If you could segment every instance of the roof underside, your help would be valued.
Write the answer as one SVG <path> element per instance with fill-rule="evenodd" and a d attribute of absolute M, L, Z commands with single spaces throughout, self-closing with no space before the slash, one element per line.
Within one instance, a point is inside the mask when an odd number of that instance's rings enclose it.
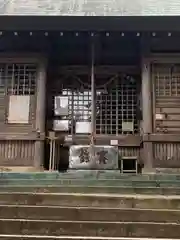
<path fill-rule="evenodd" d="M 0 15 L 48 15 L 71 16 L 158 16 L 176 16 L 174 15 L 180 16 L 180 1 L 176 0 L 28 0 L 0 0 Z"/>

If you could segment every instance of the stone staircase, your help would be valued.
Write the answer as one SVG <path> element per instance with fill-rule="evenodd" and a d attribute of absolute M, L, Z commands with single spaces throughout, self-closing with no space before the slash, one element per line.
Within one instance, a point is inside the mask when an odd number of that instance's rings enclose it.
<path fill-rule="evenodd" d="M 180 239 L 180 175 L 121 175 L 116 172 L 77 172 L 61 173 L 0 173 L 0 240 L 31 239 L 51 239 L 49 240 L 57 239 L 66 240 L 70 239 L 83 240 L 130 240 L 162 238 L 163 239 Z"/>

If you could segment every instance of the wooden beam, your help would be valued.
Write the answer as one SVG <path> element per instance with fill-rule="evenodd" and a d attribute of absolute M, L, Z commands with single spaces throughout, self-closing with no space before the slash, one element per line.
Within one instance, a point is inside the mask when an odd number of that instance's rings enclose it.
<path fill-rule="evenodd" d="M 143 137 L 143 142 L 155 142 L 170 143 L 180 143 L 180 135 L 176 134 L 163 134 L 154 133 L 150 134 L 144 134 Z"/>
<path fill-rule="evenodd" d="M 142 141 L 141 136 L 136 135 L 138 136 L 128 135 L 129 136 L 123 135 L 116 136 L 104 135 L 96 135 L 96 145 L 109 145 L 111 144 L 111 140 L 117 140 L 118 142 L 118 146 L 121 147 L 136 147 L 140 148 Z M 77 135 L 73 138 L 74 142 L 73 144 L 88 145 L 89 145 L 89 136 L 79 135 L 77 137 Z"/>
<path fill-rule="evenodd" d="M 134 65 L 124 66 L 119 66 L 115 65 L 113 66 L 105 65 L 101 66 L 103 65 L 99 66 L 95 66 L 94 70 L 95 74 L 100 75 L 106 75 L 106 76 L 119 73 L 138 74 L 140 73 L 140 68 L 137 68 L 139 67 Z M 72 66 L 67 66 L 59 67 L 58 72 L 58 74 L 64 75 L 67 74 L 71 74 L 71 75 L 75 74 L 82 75 L 89 74 L 89 70 L 88 66 L 80 66 L 74 65 Z"/>

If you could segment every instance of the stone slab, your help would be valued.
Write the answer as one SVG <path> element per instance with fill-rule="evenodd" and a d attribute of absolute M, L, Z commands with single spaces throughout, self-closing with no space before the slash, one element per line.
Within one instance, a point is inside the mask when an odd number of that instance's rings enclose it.
<path fill-rule="evenodd" d="M 149 222 L 150 223 L 134 223 L 130 222 L 126 223 L 118 222 L 104 222 L 92 221 L 88 222 L 74 221 L 51 221 L 23 220 L 25 219 L 19 220 L 12 220 L 0 219 L 0 234 L 6 234 L 41 235 L 53 235 L 58 236 L 62 235 L 85 236 L 90 236 L 113 237 L 140 237 L 163 238 L 178 238 L 180 235 L 180 225 L 178 224 L 153 223 Z"/>
<path fill-rule="evenodd" d="M 27 205 L 55 206 L 82 206 L 105 207 L 127 208 L 156 209 L 180 209 L 180 196 L 168 196 L 154 195 L 156 196 L 148 195 L 136 195 L 102 194 L 81 194 L 55 193 L 7 193 L 0 192 L 0 205 L 12 205 L 16 204 Z"/>
<path fill-rule="evenodd" d="M 81 236 L 51 236 L 33 235 L 0 235 L 0 240 L 13 240 L 17 239 L 26 240 L 35 240 L 39 239 L 48 240 L 83 240 L 156 240 L 153 238 L 134 238 L 114 237 L 103 237 Z M 159 240 L 166 240 L 163 238 L 159 238 Z M 175 239 L 178 240 L 180 239 Z"/>
<path fill-rule="evenodd" d="M 173 180 L 144 180 L 118 179 L 73 179 L 69 178 L 71 179 L 0 179 L 0 186 L 1 186 L 15 185 L 13 186 L 21 185 L 27 186 L 31 185 L 37 186 L 42 185 L 40 186 L 57 185 L 61 186 L 66 185 L 70 185 L 68 186 L 74 185 L 79 186 L 77 185 L 84 186 L 114 186 L 141 187 L 178 187 L 180 186 L 180 182 L 178 179 L 177 181 Z"/>
<path fill-rule="evenodd" d="M 42 220 L 60 220 L 83 221 L 100 221 L 104 222 L 104 221 L 108 222 L 112 221 L 121 222 L 144 222 L 179 223 L 180 219 L 180 210 L 169 210 L 163 209 L 159 210 L 149 209 L 128 209 L 110 208 L 78 207 L 59 207 L 53 206 L 55 207 L 45 206 L 15 206 L 17 205 L 12 206 L 0 205 L 0 214 L 1 218 L 8 219 L 19 219 Z"/>
<path fill-rule="evenodd" d="M 120 172 L 116 170 L 102 170 L 98 171 L 94 170 L 68 170 L 67 172 L 63 173 L 59 173 L 55 171 L 53 172 L 46 171 L 42 172 L 7 172 L 1 171 L 0 175 L 0 179 L 30 179 L 36 179 L 34 180 L 41 179 L 82 179 L 86 178 L 95 179 L 115 179 L 136 180 L 172 180 L 172 181 L 176 180 L 180 180 L 180 173 L 176 173 L 172 174 L 168 173 L 144 174 L 120 174 Z"/>
<path fill-rule="evenodd" d="M 57 185 L 53 185 L 43 186 L 44 185 L 32 186 L 28 185 L 28 186 L 21 185 L 11 186 L 13 185 L 9 185 L 7 186 L 1 186 L 0 188 L 0 192 L 22 192 L 37 193 L 35 192 L 44 193 L 64 193 L 62 192 L 71 193 L 93 193 L 124 194 L 143 194 L 154 195 L 152 194 L 159 195 L 180 195 L 180 188 L 176 187 L 131 187 L 125 186 L 127 187 L 121 186 L 86 186 L 66 185 L 61 186 Z"/>

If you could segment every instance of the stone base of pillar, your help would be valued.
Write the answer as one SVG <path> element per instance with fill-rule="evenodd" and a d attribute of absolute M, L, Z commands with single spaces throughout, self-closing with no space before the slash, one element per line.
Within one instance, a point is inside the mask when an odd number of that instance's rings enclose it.
<path fill-rule="evenodd" d="M 147 169 L 148 171 L 153 169 L 153 164 L 154 160 L 153 157 L 154 159 L 153 154 L 153 147 L 152 142 L 144 142 L 143 145 L 143 157 L 142 157 L 144 165 L 144 169 Z"/>
<path fill-rule="evenodd" d="M 156 169 L 154 168 L 148 168 L 146 167 L 142 169 L 142 174 L 155 174 L 156 173 Z"/>
<path fill-rule="evenodd" d="M 43 170 L 44 168 L 44 141 L 36 141 L 35 146 L 35 150 L 34 163 L 34 167 L 38 170 Z"/>

